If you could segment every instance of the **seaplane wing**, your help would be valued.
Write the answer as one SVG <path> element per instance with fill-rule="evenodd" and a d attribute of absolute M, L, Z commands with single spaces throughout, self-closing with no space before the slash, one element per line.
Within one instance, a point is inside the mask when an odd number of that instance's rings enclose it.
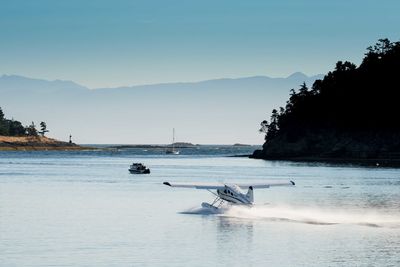
<path fill-rule="evenodd" d="M 208 190 L 215 189 L 223 189 L 225 185 L 221 183 L 175 183 L 165 182 L 162 184 L 167 185 L 173 187 L 189 188 L 202 189 L 210 189 Z"/>
<path fill-rule="evenodd" d="M 236 184 L 238 186 L 243 189 L 251 187 L 255 189 L 259 189 L 272 187 L 279 186 L 293 186 L 296 184 L 292 181 L 275 181 L 271 182 L 259 183 L 254 183 L 244 184 L 240 183 Z"/>
<path fill-rule="evenodd" d="M 175 183 L 165 182 L 162 184 L 167 185 L 173 187 L 189 188 L 202 189 L 224 189 L 225 186 L 231 184 L 231 183 L 227 184 L 221 183 Z M 246 189 L 250 187 L 257 189 L 268 188 L 274 186 L 293 186 L 296 184 L 292 181 L 271 181 L 273 182 L 253 183 L 244 184 L 242 183 L 235 183 L 233 184 L 243 189 Z"/>

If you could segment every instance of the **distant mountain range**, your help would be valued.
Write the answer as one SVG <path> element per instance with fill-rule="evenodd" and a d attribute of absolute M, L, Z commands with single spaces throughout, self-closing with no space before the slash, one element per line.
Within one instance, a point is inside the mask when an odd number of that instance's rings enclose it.
<path fill-rule="evenodd" d="M 172 126 L 177 129 L 177 140 L 205 144 L 261 143 L 263 139 L 257 132 L 260 121 L 268 118 L 271 110 L 280 105 L 284 106 L 290 89 L 296 89 L 304 82 L 310 85 L 317 79 L 321 79 L 323 75 L 307 76 L 299 72 L 284 78 L 273 78 L 265 76 L 259 76 L 230 79 L 220 79 L 197 82 L 171 83 L 112 88 L 89 89 L 71 81 L 50 81 L 14 75 L 4 75 L 0 77 L 0 105 L 8 118 L 14 117 L 27 124 L 33 119 L 37 122 L 46 121 L 52 137 L 67 140 L 70 133 L 76 143 L 123 143 L 134 144 L 145 143 L 149 144 L 170 143 Z"/>

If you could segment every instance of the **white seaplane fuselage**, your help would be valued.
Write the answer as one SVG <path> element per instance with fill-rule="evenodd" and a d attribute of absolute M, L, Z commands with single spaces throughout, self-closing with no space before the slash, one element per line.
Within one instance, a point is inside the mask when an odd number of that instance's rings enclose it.
<path fill-rule="evenodd" d="M 218 197 L 227 202 L 242 205 L 252 205 L 254 201 L 253 193 L 253 189 L 252 186 L 249 187 L 247 193 L 244 193 L 239 186 L 238 186 L 234 184 L 232 185 L 225 185 L 224 189 L 217 189 L 217 193 Z"/>

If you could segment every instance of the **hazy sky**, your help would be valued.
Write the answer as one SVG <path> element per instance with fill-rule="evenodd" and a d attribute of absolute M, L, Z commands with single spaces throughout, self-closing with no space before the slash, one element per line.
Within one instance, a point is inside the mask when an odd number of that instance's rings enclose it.
<path fill-rule="evenodd" d="M 337 60 L 350 60 L 358 64 L 367 46 L 373 44 L 378 38 L 387 37 L 393 40 L 399 40 L 400 11 L 400 0 L 337 0 L 333 1 L 313 0 L 292 0 L 222 1 L 212 0 L 190 1 L 114 0 L 110 1 L 54 0 L 0 0 L 0 74 L 18 74 L 38 78 L 71 80 L 90 87 L 101 87 L 179 81 L 193 81 L 224 77 L 236 77 L 257 75 L 286 76 L 296 71 L 301 71 L 308 74 L 324 73 L 332 68 Z"/>

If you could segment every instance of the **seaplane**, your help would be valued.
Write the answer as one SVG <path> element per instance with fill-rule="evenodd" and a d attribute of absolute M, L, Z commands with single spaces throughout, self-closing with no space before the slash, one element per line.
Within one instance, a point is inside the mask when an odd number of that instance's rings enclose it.
<path fill-rule="evenodd" d="M 201 204 L 203 208 L 215 209 L 216 210 L 220 208 L 225 202 L 231 205 L 237 205 L 252 206 L 254 203 L 254 189 L 263 189 L 278 186 L 295 186 L 295 182 L 291 181 L 276 181 L 272 182 L 245 184 L 240 183 L 236 184 L 214 183 L 183 183 L 163 182 L 163 184 L 171 187 L 190 188 L 207 190 L 216 197 L 211 204 L 204 202 Z M 247 193 L 243 192 L 246 190 L 247 188 Z M 217 190 L 215 192 L 210 190 Z"/>

